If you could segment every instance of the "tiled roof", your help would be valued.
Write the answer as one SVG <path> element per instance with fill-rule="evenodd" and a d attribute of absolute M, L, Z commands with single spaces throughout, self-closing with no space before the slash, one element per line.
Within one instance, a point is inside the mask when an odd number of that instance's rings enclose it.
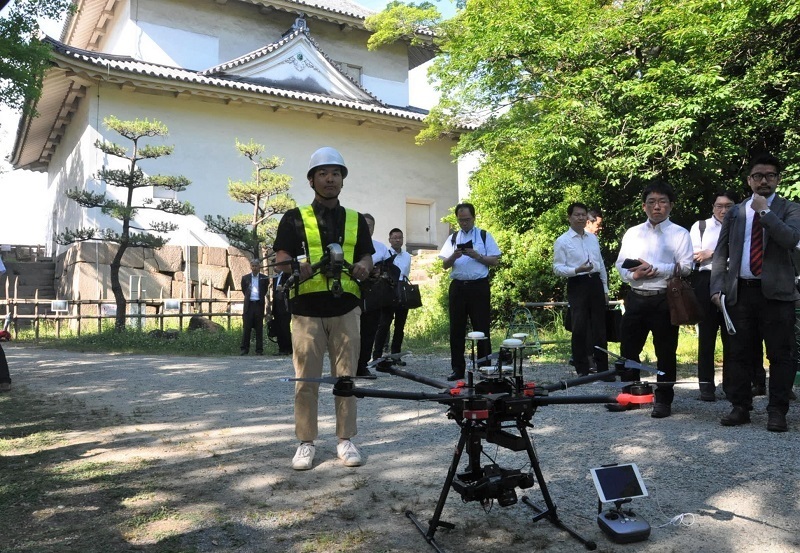
<path fill-rule="evenodd" d="M 322 95 L 274 87 L 242 80 L 208 75 L 195 71 L 136 60 L 128 56 L 119 56 L 77 49 L 48 38 L 46 40 L 52 44 L 55 52 L 74 60 L 92 65 L 107 71 L 117 70 L 136 75 L 159 78 L 177 83 L 189 83 L 212 86 L 234 91 L 252 92 L 274 97 L 296 100 L 331 106 L 336 106 L 366 112 L 422 122 L 424 115 L 416 111 L 390 107 L 379 102 L 369 103 L 330 97 Z"/>

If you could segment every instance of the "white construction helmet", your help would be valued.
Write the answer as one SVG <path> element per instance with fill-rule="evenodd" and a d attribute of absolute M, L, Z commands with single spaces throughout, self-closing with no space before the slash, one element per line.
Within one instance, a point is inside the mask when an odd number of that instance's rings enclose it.
<path fill-rule="evenodd" d="M 331 165 L 337 165 L 341 167 L 342 175 L 343 178 L 347 177 L 348 171 L 342 156 L 337 150 L 331 147 L 322 147 L 313 153 L 310 159 L 307 177 L 310 181 L 315 169 L 322 166 Z"/>

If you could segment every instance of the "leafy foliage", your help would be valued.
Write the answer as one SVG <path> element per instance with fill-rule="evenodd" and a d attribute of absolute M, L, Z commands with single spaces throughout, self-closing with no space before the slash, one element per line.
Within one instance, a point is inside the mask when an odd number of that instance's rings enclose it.
<path fill-rule="evenodd" d="M 108 155 L 126 160 L 128 168 L 111 168 L 104 166 L 98 171 L 97 178 L 112 186 L 125 189 L 124 201 L 99 193 L 75 188 L 67 191 L 66 196 L 85 208 L 99 208 L 103 214 L 121 221 L 121 231 L 108 228 L 87 228 L 67 229 L 55 237 L 58 243 L 64 245 L 91 240 L 97 240 L 119 244 L 110 267 L 110 275 L 117 311 L 115 326 L 116 331 L 121 332 L 125 327 L 126 302 L 119 279 L 120 263 L 126 248 L 139 246 L 153 248 L 161 248 L 168 240 L 158 234 L 175 231 L 179 226 L 171 221 L 152 221 L 147 228 L 137 227 L 136 218 L 140 210 L 158 211 L 173 215 L 191 215 L 195 212 L 191 204 L 171 199 L 160 199 L 157 203 L 151 198 L 143 198 L 139 204 L 134 204 L 134 190 L 146 187 L 163 188 L 175 191 L 184 191 L 191 181 L 182 176 L 146 175 L 137 164 L 140 160 L 151 159 L 172 154 L 173 146 L 158 146 L 140 144 L 141 139 L 167 136 L 169 130 L 162 122 L 145 120 L 123 121 L 112 115 L 104 119 L 104 125 L 132 142 L 131 148 L 104 141 L 96 141 L 96 147 Z"/>
<path fill-rule="evenodd" d="M 33 107 L 41 95 L 42 82 L 50 60 L 50 47 L 39 39 L 40 31 L 37 18 L 57 19 L 73 8 L 71 0 L 16 0 L 9 5 L 7 12 L 0 20 L 0 102 L 12 108 L 22 110 L 25 115 L 36 115 Z"/>
<path fill-rule="evenodd" d="M 252 206 L 251 213 L 241 213 L 228 218 L 219 215 L 204 217 L 208 230 L 224 235 L 233 246 L 252 253 L 254 257 L 264 257 L 274 242 L 278 221 L 274 216 L 282 214 L 295 206 L 295 202 L 288 193 L 291 183 L 291 176 L 274 172 L 282 165 L 284 160 L 276 156 L 270 158 L 262 157 L 265 147 L 256 143 L 251 139 L 249 143 L 236 142 L 236 149 L 251 162 L 253 168 L 251 180 L 247 181 L 229 179 L 228 194 L 234 201 Z"/>
<path fill-rule="evenodd" d="M 463 134 L 454 154 L 479 153 L 484 162 L 471 179 L 471 199 L 495 236 L 509 233 L 502 267 L 497 271 L 493 292 L 504 309 L 518 299 L 561 298 L 561 284 L 550 278 L 551 243 L 565 228 L 565 206 L 576 199 L 604 210 L 606 231 L 602 242 L 613 253 L 624 230 L 643 220 L 640 195 L 645 180 L 658 176 L 670 182 L 679 193 L 672 219 L 686 227 L 699 217 L 707 217 L 717 191 L 730 188 L 745 192 L 741 169 L 754 152 L 769 150 L 785 161 L 783 194 L 799 199 L 800 147 L 800 0 L 638 0 L 619 2 L 601 0 L 472 0 L 449 21 L 435 22 L 442 54 L 431 69 L 442 96 L 419 140 L 434 139 L 475 124 L 476 131 Z M 525 290 L 518 290 L 523 279 L 536 283 Z"/>

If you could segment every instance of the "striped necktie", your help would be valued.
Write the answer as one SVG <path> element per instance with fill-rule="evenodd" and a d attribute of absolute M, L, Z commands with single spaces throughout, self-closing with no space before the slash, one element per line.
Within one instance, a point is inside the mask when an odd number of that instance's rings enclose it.
<path fill-rule="evenodd" d="M 750 250 L 750 270 L 754 276 L 760 276 L 762 271 L 763 249 L 763 230 L 760 221 L 760 215 L 756 212 L 753 218 L 751 233 Z"/>

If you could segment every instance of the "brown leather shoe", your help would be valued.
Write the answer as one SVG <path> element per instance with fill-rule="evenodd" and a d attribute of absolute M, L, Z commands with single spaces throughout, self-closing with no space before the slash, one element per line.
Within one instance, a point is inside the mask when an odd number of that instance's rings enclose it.
<path fill-rule="evenodd" d="M 654 403 L 653 408 L 651 415 L 652 418 L 666 418 L 671 416 L 671 405 L 664 403 Z"/>
<path fill-rule="evenodd" d="M 769 411 L 768 414 L 767 430 L 773 432 L 788 432 L 788 427 L 785 414 L 775 411 Z"/>
<path fill-rule="evenodd" d="M 739 406 L 734 406 L 729 414 L 721 418 L 720 424 L 724 426 L 736 426 L 750 423 L 750 414 L 748 410 Z"/>
<path fill-rule="evenodd" d="M 464 372 L 453 371 L 447 378 L 447 381 L 451 381 L 449 382 L 455 381 L 462 380 L 466 377 L 465 376 Z"/>

